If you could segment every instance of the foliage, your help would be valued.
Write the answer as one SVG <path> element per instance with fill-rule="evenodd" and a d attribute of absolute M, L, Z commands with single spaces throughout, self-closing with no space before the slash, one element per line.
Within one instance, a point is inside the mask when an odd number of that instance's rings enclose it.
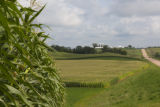
<path fill-rule="evenodd" d="M 66 47 L 57 45 L 52 45 L 51 47 L 57 51 L 60 52 L 67 52 L 72 53 L 72 49 L 70 47 Z"/>
<path fill-rule="evenodd" d="M 33 24 L 34 20 L 41 12 L 45 6 L 38 11 L 36 11 L 30 8 L 26 8 L 20 5 L 14 0 L 0 0 L 0 106 L 3 107 L 3 106 L 8 107 L 12 106 L 21 107 L 28 106 L 33 107 L 37 106 L 46 107 L 58 107 L 62 105 L 63 99 L 63 86 L 59 76 L 58 76 L 52 60 L 49 56 L 46 47 L 45 40 L 49 37 L 42 32 L 36 32 L 37 28 L 41 28 L 41 24 Z"/>
<path fill-rule="evenodd" d="M 81 46 L 77 46 L 77 47 L 73 49 L 73 53 L 83 54 L 87 54 L 96 53 L 96 50 L 94 48 L 87 46 L 83 47 Z"/>
<path fill-rule="evenodd" d="M 127 55 L 127 51 L 123 50 L 119 48 L 111 48 L 107 45 L 104 45 L 102 49 L 102 52 L 108 52 L 117 53 L 123 55 Z"/>
<path fill-rule="evenodd" d="M 159 47 L 155 47 L 151 48 L 152 47 L 146 49 L 146 50 L 149 56 L 159 60 L 160 58 L 160 48 Z"/>
<path fill-rule="evenodd" d="M 99 52 L 94 48 L 98 46 L 98 44 L 94 43 L 93 42 L 93 47 L 87 46 L 82 47 L 84 46 L 77 46 L 74 48 L 73 49 L 69 47 L 61 46 L 57 45 L 53 45 L 51 46 L 53 50 L 54 49 L 59 52 L 75 53 L 78 54 L 90 54 L 103 53 L 108 52 L 115 53 L 123 55 L 127 55 L 127 51 L 123 50 L 119 48 L 111 48 L 107 45 L 104 45 L 102 49 L 101 48 L 102 52 Z"/>
<path fill-rule="evenodd" d="M 127 45 L 129 46 L 125 47 L 126 48 L 132 49 L 136 47 L 131 46 L 133 45 Z"/>
<path fill-rule="evenodd" d="M 158 52 L 156 52 L 155 55 L 155 57 L 160 57 L 160 53 Z"/>
<path fill-rule="evenodd" d="M 87 46 L 81 47 L 83 46 L 77 46 L 77 47 L 72 49 L 69 47 L 62 46 L 56 45 L 54 45 L 50 46 L 57 51 L 60 52 L 74 53 L 79 54 L 92 54 L 96 53 L 96 50 L 94 48 Z"/>
<path fill-rule="evenodd" d="M 93 88 L 105 88 L 105 83 L 99 82 L 88 83 L 84 82 L 83 83 L 79 82 L 65 82 L 65 86 L 68 87 L 80 87 Z"/>
<path fill-rule="evenodd" d="M 94 48 L 98 47 L 98 44 L 97 43 L 93 43 L 92 45 Z"/>

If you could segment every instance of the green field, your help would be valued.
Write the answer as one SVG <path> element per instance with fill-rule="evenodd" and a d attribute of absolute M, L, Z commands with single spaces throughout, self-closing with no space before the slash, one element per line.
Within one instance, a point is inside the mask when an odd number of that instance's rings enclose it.
<path fill-rule="evenodd" d="M 84 99 L 80 101 L 75 104 L 75 107 L 160 107 L 160 75 L 159 68 L 155 66 L 152 65 L 142 72 L 139 73 L 134 76 L 130 77 L 124 81 L 123 81 L 118 84 L 107 89 L 105 89 L 100 92 L 98 92 L 92 96 L 85 97 Z M 79 93 L 78 91 L 77 93 Z"/>
<path fill-rule="evenodd" d="M 123 49 L 127 51 L 128 55 L 127 56 L 134 58 L 141 58 L 139 59 L 143 58 L 141 53 L 141 49 Z"/>
<path fill-rule="evenodd" d="M 66 88 L 66 98 L 65 107 L 159 107 L 160 105 L 159 100 L 160 102 L 160 75 L 159 68 L 149 63 L 142 58 L 141 51 L 140 49 L 126 49 L 129 55 L 125 56 L 111 53 L 97 54 L 87 54 L 83 55 L 83 54 L 60 53 L 56 53 L 56 65 L 60 72 L 61 77 L 64 82 L 68 82 L 89 83 L 95 83 L 100 82 L 109 84 L 107 88 L 96 88 L 78 87 L 74 87 Z M 117 77 L 119 79 L 112 85 L 112 81 L 116 80 Z"/>
<path fill-rule="evenodd" d="M 104 90 L 103 88 L 67 88 L 66 91 L 66 100 L 65 107 L 75 107 L 76 103 L 77 103 L 84 99 L 89 97 L 90 96 L 96 95 L 98 93 Z"/>
<path fill-rule="evenodd" d="M 160 59 L 160 58 L 156 57 L 155 56 L 155 55 L 157 52 L 160 53 L 160 48 L 147 48 L 146 50 L 149 56 L 157 59 Z"/>
<path fill-rule="evenodd" d="M 142 62 L 142 61 L 120 60 L 90 60 L 86 59 L 88 60 L 57 60 L 56 63 L 61 72 L 62 77 L 63 81 L 72 82 L 105 82 L 110 81 L 110 80 L 125 74 L 126 73 L 134 71 L 143 67 L 147 63 Z"/>

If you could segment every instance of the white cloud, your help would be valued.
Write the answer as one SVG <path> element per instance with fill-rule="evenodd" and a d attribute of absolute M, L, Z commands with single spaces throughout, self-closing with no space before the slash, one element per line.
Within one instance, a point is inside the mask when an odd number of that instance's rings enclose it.
<path fill-rule="evenodd" d="M 43 13 L 39 19 L 42 23 L 45 23 L 50 25 L 51 24 L 57 25 L 68 26 L 73 26 L 80 25 L 82 22 L 81 14 L 82 15 L 84 14 L 83 10 L 66 3 L 65 0 L 47 0 L 47 6 Z"/>
<path fill-rule="evenodd" d="M 121 16 L 147 16 L 160 15 L 160 1 L 158 0 L 115 0 L 115 2 L 112 9 L 111 14 L 113 14 Z"/>
<path fill-rule="evenodd" d="M 151 17 L 151 22 L 150 22 L 153 33 L 153 34 L 160 34 L 160 16 L 153 16 L 155 17 Z M 158 35 L 158 36 L 159 36 L 160 35 Z"/>
<path fill-rule="evenodd" d="M 62 45 L 70 46 L 83 45 L 88 45 L 94 42 L 107 44 L 116 46 L 121 45 L 125 45 L 132 44 L 136 46 L 160 45 L 159 38 L 160 40 L 160 0 L 46 0 L 47 4 L 45 9 L 38 19 L 39 22 L 46 24 L 53 28 L 53 32 L 49 32 L 54 39 L 54 40 L 48 42 L 49 45 L 56 43 Z"/>

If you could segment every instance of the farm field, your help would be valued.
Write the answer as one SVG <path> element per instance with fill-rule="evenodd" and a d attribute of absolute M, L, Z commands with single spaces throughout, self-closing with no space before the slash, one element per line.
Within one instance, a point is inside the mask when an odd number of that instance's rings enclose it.
<path fill-rule="evenodd" d="M 66 88 L 66 100 L 65 107 L 76 107 L 76 103 L 77 104 L 82 100 L 91 96 L 92 98 L 92 96 L 97 94 L 98 93 L 99 93 L 105 89 L 101 88 L 78 88 L 74 87 L 76 88 Z"/>
<path fill-rule="evenodd" d="M 119 0 L 91 0 L 87 1 L 75 0 L 9 0 L 1 0 L 0 3 L 0 107 L 160 107 L 160 45 L 158 39 L 160 34 L 159 30 L 159 17 L 158 10 L 160 6 L 160 0 L 132 0 L 123 0 L 123 3 Z"/>
<path fill-rule="evenodd" d="M 85 98 L 76 104 L 75 107 L 159 107 L 160 105 L 160 75 L 159 68 L 153 65 L 150 65 L 146 70 L 135 75 L 131 77 L 130 77 L 124 81 L 120 82 L 120 83 L 113 86 L 111 88 L 105 89 L 102 91 L 91 97 Z"/>
<path fill-rule="evenodd" d="M 141 58 L 139 59 L 143 58 L 141 53 L 141 49 L 123 49 L 126 50 L 128 54 L 127 55 L 128 57 L 137 58 Z"/>
<path fill-rule="evenodd" d="M 91 82 L 89 83 L 96 82 L 106 82 L 111 80 L 115 78 L 130 72 L 132 72 L 141 68 L 147 64 L 141 61 L 137 61 L 133 60 L 134 61 L 128 60 L 130 61 L 122 60 L 90 60 L 86 59 L 88 60 L 57 60 L 56 63 L 61 72 L 61 74 L 63 81 L 68 82 Z"/>
<path fill-rule="evenodd" d="M 144 69 L 140 70 L 142 71 L 138 73 L 136 73 L 136 75 L 130 77 L 108 88 L 66 88 L 67 95 L 66 98 L 66 103 L 65 107 L 159 107 L 160 105 L 160 80 L 160 74 L 159 69 L 158 67 L 151 64 L 147 64 L 149 65 Z"/>
<path fill-rule="evenodd" d="M 83 87 L 67 87 L 66 90 L 66 98 L 65 107 L 119 107 L 124 107 L 121 104 L 127 107 L 129 107 L 125 105 L 129 104 L 134 107 L 134 106 L 130 99 L 129 98 L 139 90 L 145 87 L 139 87 L 135 89 L 132 87 L 136 87 L 137 82 L 138 83 L 136 79 L 143 79 L 138 76 L 138 75 L 142 75 L 142 77 L 147 74 L 143 74 L 144 70 L 147 66 L 147 70 L 150 64 L 142 60 L 141 61 L 142 56 L 140 52 L 142 52 L 139 50 L 131 50 L 127 50 L 129 54 L 126 58 L 126 56 L 117 55 L 110 53 L 105 53 L 104 57 L 96 57 L 101 55 L 100 54 L 84 55 L 75 54 L 61 53 L 61 55 L 56 55 L 59 56 L 59 60 L 56 60 L 56 65 L 60 72 L 63 81 L 66 82 L 88 83 L 96 83 L 101 82 L 105 84 L 108 83 L 110 84 L 108 88 L 95 88 L 89 87 L 91 88 Z M 122 98 L 119 93 L 120 93 L 125 96 L 126 96 L 123 100 L 122 102 L 116 99 L 120 99 Z M 111 82 L 115 80 L 117 77 L 118 79 L 116 84 L 111 85 Z M 134 103 L 136 104 L 140 104 L 137 100 L 138 96 L 135 95 L 135 100 L 139 103 Z M 125 92 L 128 94 L 124 94 L 125 90 L 125 89 L 129 89 Z M 60 59 L 63 58 L 65 57 L 65 60 Z M 135 83 L 135 86 L 131 85 Z M 115 92 L 117 95 L 114 94 L 114 90 Z M 88 57 L 88 56 L 92 56 L 93 57 Z M 121 81 L 120 84 L 118 81 Z M 114 99 L 114 101 L 111 100 Z M 108 55 L 109 57 L 106 56 Z M 69 60 L 68 58 L 69 55 Z M 131 78 L 130 76 L 131 73 Z"/>
<path fill-rule="evenodd" d="M 160 58 L 159 57 L 155 57 L 155 55 L 157 52 L 160 53 L 160 48 L 147 48 L 146 50 L 149 56 L 153 58 L 159 59 L 160 61 Z"/>
<path fill-rule="evenodd" d="M 98 88 L 78 86 L 79 87 L 66 87 L 66 98 L 65 107 L 159 107 L 160 105 L 160 76 L 159 68 L 156 66 L 143 60 L 140 49 L 126 49 L 129 55 L 125 56 L 117 54 L 108 53 L 102 54 L 89 54 L 89 55 L 62 53 L 59 54 L 59 60 L 56 60 L 56 65 L 60 72 L 61 77 L 64 82 L 88 83 L 92 83 L 92 84 L 100 82 L 104 84 L 109 84 L 107 88 Z M 112 85 L 113 80 L 116 82 Z"/>

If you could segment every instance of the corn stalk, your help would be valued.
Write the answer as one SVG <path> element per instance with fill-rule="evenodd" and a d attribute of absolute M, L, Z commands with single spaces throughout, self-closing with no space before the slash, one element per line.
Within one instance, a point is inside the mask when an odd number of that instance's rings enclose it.
<path fill-rule="evenodd" d="M 45 35 L 44 32 L 36 32 L 36 29 L 42 29 L 41 24 L 35 24 L 33 23 L 35 19 L 41 12 L 45 6 L 43 6 L 38 12 L 30 8 L 26 8 L 20 5 L 14 0 L 0 0 L 0 107 L 22 107 L 26 106 L 33 107 L 58 107 L 62 106 L 63 102 L 64 90 L 63 85 L 55 67 L 54 63 L 50 57 L 46 48 L 47 46 L 45 42 L 49 35 Z"/>

